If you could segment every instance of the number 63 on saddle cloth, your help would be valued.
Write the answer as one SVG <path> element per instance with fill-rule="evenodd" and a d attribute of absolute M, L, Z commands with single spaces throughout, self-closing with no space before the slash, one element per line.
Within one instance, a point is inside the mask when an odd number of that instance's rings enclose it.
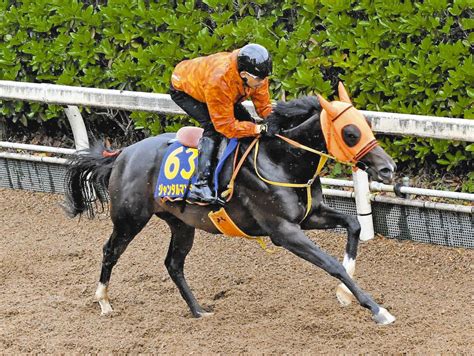
<path fill-rule="evenodd" d="M 194 183 L 196 179 L 194 172 L 197 164 L 198 150 L 195 148 L 187 147 L 176 141 L 170 145 L 163 159 L 156 185 L 154 195 L 155 199 L 160 198 L 166 200 L 177 201 L 183 199 L 187 186 Z M 219 184 L 219 175 L 227 159 L 235 150 L 238 143 L 238 139 L 231 139 L 228 144 L 220 159 L 214 174 L 214 190 L 218 192 Z"/>
<path fill-rule="evenodd" d="M 168 149 L 163 159 L 157 181 L 154 195 L 155 199 L 162 199 L 170 201 L 178 201 L 183 200 L 188 185 L 194 183 L 196 178 L 194 173 L 197 163 L 198 149 L 182 145 L 179 141 L 175 141 Z M 209 213 L 209 217 L 218 230 L 227 236 L 241 237 L 256 241 L 264 250 L 270 253 L 276 252 L 274 250 L 268 249 L 262 237 L 253 237 L 248 235 L 238 227 L 227 213 L 222 206 L 218 211 L 213 211 Z M 238 139 L 230 139 L 225 150 L 220 159 L 214 174 L 214 191 L 218 192 L 219 186 L 219 175 L 226 161 L 235 150 L 238 145 Z"/>

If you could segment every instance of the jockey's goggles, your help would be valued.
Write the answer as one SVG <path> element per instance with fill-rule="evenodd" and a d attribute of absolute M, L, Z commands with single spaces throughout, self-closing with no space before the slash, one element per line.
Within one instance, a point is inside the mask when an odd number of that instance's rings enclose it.
<path fill-rule="evenodd" d="M 246 72 L 250 77 L 254 79 L 260 81 L 262 81 L 266 78 L 262 78 L 256 75 L 252 74 L 248 72 Z"/>

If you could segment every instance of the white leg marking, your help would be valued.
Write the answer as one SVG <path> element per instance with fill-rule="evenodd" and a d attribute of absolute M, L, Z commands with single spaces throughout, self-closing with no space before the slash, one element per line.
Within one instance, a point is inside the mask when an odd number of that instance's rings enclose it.
<path fill-rule="evenodd" d="M 105 315 L 109 314 L 114 311 L 113 310 L 110 304 L 108 296 L 108 286 L 105 285 L 99 282 L 95 295 L 96 300 L 99 302 L 101 309 L 101 315 Z"/>
<path fill-rule="evenodd" d="M 215 314 L 212 312 L 200 312 L 199 315 L 200 313 L 200 317 L 204 318 L 213 316 Z"/>
<path fill-rule="evenodd" d="M 342 306 L 347 306 L 351 303 L 353 299 L 353 295 L 347 287 L 342 283 L 340 283 L 337 288 L 336 291 L 336 295 L 338 300 Z M 355 260 L 351 258 L 346 254 L 345 254 L 343 262 L 343 265 L 346 271 L 352 279 L 355 271 Z"/>
<path fill-rule="evenodd" d="M 396 320 L 397 319 L 384 308 L 380 307 L 379 313 L 378 314 L 373 316 L 373 318 L 377 324 L 382 325 L 386 325 L 390 324 Z"/>
<path fill-rule="evenodd" d="M 353 278 L 353 277 L 355 270 L 355 260 L 351 258 L 346 254 L 345 254 L 343 262 L 343 265 L 350 277 Z"/>

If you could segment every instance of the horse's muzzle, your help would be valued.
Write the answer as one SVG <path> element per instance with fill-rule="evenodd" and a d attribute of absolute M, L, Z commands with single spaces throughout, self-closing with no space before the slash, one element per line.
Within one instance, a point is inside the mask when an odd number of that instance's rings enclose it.
<path fill-rule="evenodd" d="M 394 175 L 394 171 L 396 170 L 396 166 L 394 167 L 386 167 L 379 170 L 378 174 L 380 178 L 381 181 L 385 184 L 389 184 L 393 181 Z"/>
<path fill-rule="evenodd" d="M 388 184 L 392 183 L 394 177 L 394 173 L 396 169 L 396 164 L 386 152 L 379 146 L 375 146 L 373 149 L 365 154 L 360 161 L 358 161 L 356 165 L 360 168 L 366 171 L 374 180 Z"/>

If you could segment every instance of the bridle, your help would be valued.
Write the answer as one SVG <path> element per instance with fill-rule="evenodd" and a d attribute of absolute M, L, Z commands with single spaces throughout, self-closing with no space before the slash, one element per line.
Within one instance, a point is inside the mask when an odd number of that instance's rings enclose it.
<path fill-rule="evenodd" d="M 259 179 L 266 183 L 271 185 L 292 188 L 306 188 L 307 202 L 306 210 L 303 218 L 300 223 L 304 221 L 311 211 L 312 205 L 312 199 L 311 188 L 315 180 L 319 176 L 329 158 L 344 165 L 351 166 L 353 170 L 362 169 L 366 171 L 369 167 L 363 162 L 359 160 L 378 145 L 372 132 L 369 127 L 370 135 L 366 134 L 365 141 L 357 150 L 341 150 L 340 143 L 343 139 L 339 133 L 334 127 L 334 122 L 339 119 L 353 107 L 351 103 L 349 106 L 345 108 L 328 123 L 327 121 L 326 127 L 329 128 L 325 134 L 322 123 L 322 128 L 328 150 L 330 154 L 312 148 L 280 134 L 274 135 L 292 146 L 297 148 L 314 154 L 320 156 L 319 162 L 312 177 L 305 183 L 299 183 L 281 182 L 273 181 L 262 176 L 257 167 L 260 136 L 256 137 L 250 144 L 237 164 L 234 161 L 234 171 L 227 188 L 221 195 L 227 202 L 231 199 L 233 192 L 235 179 L 243 163 L 254 147 L 254 170 Z M 332 139 L 335 141 L 339 151 L 335 154 L 331 154 L 330 145 L 328 141 Z M 327 118 L 329 117 L 323 108 L 320 116 Z M 334 133 L 340 136 L 334 138 Z M 349 120 L 346 116 L 345 121 Z M 344 152 L 341 156 L 340 151 Z"/>
<path fill-rule="evenodd" d="M 320 156 L 320 159 L 312 178 L 305 183 L 276 182 L 263 177 L 258 170 L 257 164 L 259 147 L 259 138 L 256 139 L 254 155 L 254 169 L 257 176 L 266 183 L 277 186 L 292 188 L 306 188 L 307 194 L 307 205 L 305 214 L 301 222 L 304 221 L 311 211 L 312 203 L 311 186 L 320 174 L 328 159 L 331 159 L 343 164 L 351 166 L 353 170 L 362 169 L 366 171 L 369 167 L 363 162 L 359 160 L 379 144 L 378 143 L 369 127 L 370 135 L 367 131 L 367 128 L 363 127 L 364 133 L 364 140 L 356 150 L 352 150 L 348 147 L 341 147 L 341 142 L 344 142 L 340 134 L 341 130 L 336 130 L 334 126 L 334 122 L 339 119 L 353 107 L 351 103 L 332 119 L 330 123 L 326 123 L 326 131 L 325 133 L 322 125 L 323 132 L 328 150 L 331 154 L 325 153 L 300 143 L 277 133 L 275 136 L 292 146 L 297 148 Z M 336 151 L 336 154 L 332 154 L 329 142 L 330 139 L 334 140 L 339 151 Z M 321 119 L 329 117 L 323 108 L 321 112 Z M 351 119 L 346 117 L 345 121 Z"/>

